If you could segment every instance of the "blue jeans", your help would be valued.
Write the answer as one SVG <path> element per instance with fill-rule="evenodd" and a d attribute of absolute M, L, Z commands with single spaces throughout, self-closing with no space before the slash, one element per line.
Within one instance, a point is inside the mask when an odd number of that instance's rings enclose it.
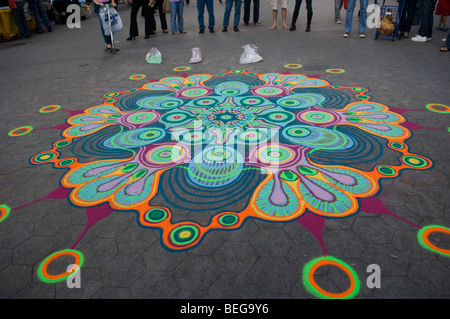
<path fill-rule="evenodd" d="M 445 44 L 446 44 L 446 47 L 450 49 L 450 31 L 448 35 L 449 36 L 447 36 Z"/>
<path fill-rule="evenodd" d="M 175 1 L 170 1 L 171 18 L 171 26 L 172 32 L 183 31 L 184 29 L 183 11 L 184 7 L 184 0 L 179 0 L 181 1 L 173 2 Z M 177 22 L 178 19 L 178 24 Z M 178 30 L 177 28 L 178 25 Z"/>
<path fill-rule="evenodd" d="M 38 10 L 38 4 L 39 0 L 27 0 L 31 12 L 34 17 L 36 24 L 37 31 L 42 32 L 43 30 Z"/>
<path fill-rule="evenodd" d="M 421 23 L 420 27 L 418 31 L 419 35 L 424 36 L 428 38 L 431 38 L 432 34 L 433 24 L 433 18 L 434 10 L 437 0 L 420 0 L 419 3 L 420 10 L 422 15 L 421 19 Z"/>
<path fill-rule="evenodd" d="M 17 9 L 14 10 L 14 20 L 20 32 L 21 36 L 25 38 L 29 38 L 31 36 L 27 21 L 25 17 L 24 8 L 24 2 L 22 1 L 18 1 L 16 0 Z"/>
<path fill-rule="evenodd" d="M 226 6 L 224 16 L 223 26 L 228 28 L 230 16 L 233 4 L 234 1 L 235 3 L 235 7 L 234 22 L 234 26 L 238 26 L 239 24 L 240 18 L 240 14 L 242 2 L 242 0 L 226 0 Z"/>
<path fill-rule="evenodd" d="M 368 0 L 360 0 L 360 12 L 359 31 L 360 33 L 364 33 L 366 29 L 367 23 L 367 12 Z M 348 0 L 347 5 L 346 17 L 345 24 L 345 32 L 350 33 L 352 26 L 353 15 L 356 3 L 356 0 Z"/>
<path fill-rule="evenodd" d="M 106 36 L 103 27 L 102 22 L 99 15 L 100 6 L 94 3 L 94 11 L 97 15 L 100 22 L 101 31 L 104 39 L 105 44 L 108 45 L 112 44 L 111 42 L 111 38 L 110 36 Z"/>
<path fill-rule="evenodd" d="M 214 28 L 215 24 L 214 9 L 214 5 L 213 7 L 214 1 L 212 0 L 197 0 L 198 20 L 199 25 L 199 29 L 201 30 L 205 29 L 204 18 L 204 13 L 205 5 L 207 8 L 209 18 L 208 27 L 209 28 Z"/>

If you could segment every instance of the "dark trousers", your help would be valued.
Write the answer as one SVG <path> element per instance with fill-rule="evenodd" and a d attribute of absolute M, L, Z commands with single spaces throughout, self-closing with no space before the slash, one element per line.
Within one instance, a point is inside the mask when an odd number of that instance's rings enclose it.
<path fill-rule="evenodd" d="M 410 32 L 413 22 L 416 11 L 417 4 L 418 0 L 400 0 L 399 5 L 401 9 L 403 5 L 403 10 L 402 15 L 400 20 L 399 29 L 400 32 Z"/>
<path fill-rule="evenodd" d="M 433 24 L 433 19 L 434 11 L 436 4 L 437 0 L 420 0 L 419 6 L 422 14 L 422 18 L 420 27 L 418 31 L 419 35 L 424 36 L 428 37 L 426 38 L 431 38 L 432 34 Z"/>
<path fill-rule="evenodd" d="M 155 6 L 158 10 L 162 30 L 166 30 L 168 29 L 166 17 L 165 13 L 163 13 L 163 4 L 164 0 L 156 0 Z M 152 22 L 154 26 L 155 30 L 156 28 L 156 22 L 154 16 L 154 9 L 152 9 L 150 15 L 153 21 Z"/>
<path fill-rule="evenodd" d="M 148 35 L 152 34 L 155 28 L 153 24 L 154 20 L 151 16 L 151 11 L 148 5 L 149 1 L 147 0 L 133 0 L 131 9 L 130 28 L 130 36 L 139 36 L 137 21 L 137 14 L 141 5 L 145 20 L 145 34 Z"/>
<path fill-rule="evenodd" d="M 294 26 L 296 23 L 299 13 L 302 2 L 302 0 L 296 0 L 294 9 L 292 21 L 291 25 Z M 305 0 L 306 2 L 306 6 L 308 19 L 308 23 L 309 23 L 313 13 L 312 6 L 312 0 Z"/>
<path fill-rule="evenodd" d="M 248 24 L 250 19 L 250 9 L 252 0 L 244 0 L 244 11 L 243 22 L 246 24 Z M 259 23 L 259 16 L 260 4 L 260 0 L 253 0 L 253 22 L 256 23 L 254 24 Z"/>

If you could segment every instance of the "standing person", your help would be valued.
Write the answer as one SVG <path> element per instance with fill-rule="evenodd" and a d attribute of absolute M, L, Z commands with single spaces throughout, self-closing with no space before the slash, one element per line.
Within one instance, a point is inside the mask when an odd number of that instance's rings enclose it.
<path fill-rule="evenodd" d="M 93 0 L 94 4 L 94 11 L 98 16 L 100 23 L 101 31 L 104 39 L 105 45 L 105 50 L 107 51 L 111 51 L 112 47 L 111 35 L 106 36 L 104 30 L 100 15 L 99 14 L 100 8 L 104 7 L 105 5 L 110 3 L 111 6 L 116 7 L 116 3 L 112 0 Z M 121 51 L 117 48 L 115 48 L 115 51 Z"/>
<path fill-rule="evenodd" d="M 409 34 L 412 26 L 416 11 L 417 5 L 418 0 L 400 0 L 399 4 L 400 8 L 403 6 L 403 9 L 399 25 L 399 32 L 398 37 L 409 38 Z"/>
<path fill-rule="evenodd" d="M 345 32 L 343 35 L 344 38 L 348 38 L 350 36 L 351 28 L 352 30 L 353 15 L 356 4 L 356 0 L 348 0 L 347 5 L 346 17 L 345 26 Z M 359 37 L 361 38 L 365 38 L 365 32 L 367 25 L 367 12 L 368 0 L 360 0 L 360 7 L 359 32 Z"/>
<path fill-rule="evenodd" d="M 150 10 L 150 16 L 152 19 L 152 23 L 154 27 L 155 32 L 156 30 L 156 21 L 154 15 L 154 8 L 156 7 L 158 11 L 159 16 L 161 25 L 161 27 L 164 33 L 168 33 L 168 27 L 167 23 L 166 16 L 165 12 L 163 10 L 163 6 L 164 0 L 156 0 L 154 5 L 153 10 Z"/>
<path fill-rule="evenodd" d="M 199 27 L 199 33 L 204 33 L 205 31 L 204 15 L 205 7 L 207 8 L 209 21 L 208 22 L 208 28 L 211 33 L 215 32 L 214 29 L 215 24 L 214 7 L 214 1 L 212 0 L 197 0 L 198 21 Z"/>
<path fill-rule="evenodd" d="M 449 29 L 446 24 L 447 22 L 447 18 L 450 14 L 450 0 L 438 0 L 437 6 L 436 10 L 435 15 L 441 16 L 437 28 L 439 30 L 447 31 Z"/>
<path fill-rule="evenodd" d="M 420 27 L 418 31 L 419 34 L 410 39 L 415 42 L 425 42 L 430 41 L 432 36 L 433 22 L 433 15 L 437 0 L 419 0 L 419 4 L 422 16 L 421 17 L 421 22 Z"/>
<path fill-rule="evenodd" d="M 250 18 L 250 9 L 252 0 L 244 0 L 244 10 L 243 25 L 246 26 L 248 25 Z M 253 21 L 256 26 L 260 26 L 259 18 L 260 0 L 253 0 Z"/>
<path fill-rule="evenodd" d="M 273 22 L 273 24 L 270 29 L 275 31 L 277 24 L 277 20 L 278 8 L 281 7 L 281 11 L 282 19 L 283 29 L 287 30 L 289 29 L 286 23 L 288 0 L 271 0 Z"/>
<path fill-rule="evenodd" d="M 238 25 L 239 25 L 240 18 L 240 14 L 242 2 L 242 0 L 226 0 L 226 6 L 224 15 L 223 26 L 222 32 L 227 32 L 227 30 L 229 23 L 233 2 L 235 3 L 234 24 L 234 31 L 237 32 L 239 31 Z"/>
<path fill-rule="evenodd" d="M 296 30 L 296 23 L 299 13 L 302 0 L 296 0 L 291 24 L 290 31 L 292 31 Z M 307 24 L 305 32 L 309 32 L 313 14 L 312 5 L 312 0 L 305 0 L 306 2 L 307 16 Z"/>
<path fill-rule="evenodd" d="M 25 17 L 24 8 L 24 1 L 22 0 L 17 0 L 15 1 L 17 8 L 13 9 L 14 13 L 14 20 L 19 30 L 21 38 L 23 39 L 27 39 L 31 37 L 31 34 L 29 28 L 28 23 Z"/>
<path fill-rule="evenodd" d="M 36 33 L 42 33 L 43 31 L 42 25 L 43 23 L 45 27 L 50 33 L 52 30 L 52 26 L 49 21 L 45 11 L 43 7 L 42 0 L 27 0 L 28 3 L 31 11 L 36 23 Z M 40 15 L 41 12 L 41 17 Z"/>
<path fill-rule="evenodd" d="M 335 23 L 337 24 L 341 24 L 340 13 L 341 10 L 343 6 L 344 2 L 344 0 L 334 0 L 335 4 Z"/>
<path fill-rule="evenodd" d="M 173 35 L 177 35 L 181 33 L 186 33 L 186 31 L 184 31 L 184 23 L 183 14 L 184 4 L 184 0 L 170 0 L 171 20 L 171 27 L 172 33 Z"/>
<path fill-rule="evenodd" d="M 139 34 L 137 20 L 137 15 L 140 7 L 142 6 L 142 12 L 144 16 L 145 22 L 145 39 L 148 39 L 150 35 L 154 33 L 155 26 L 153 25 L 154 17 L 152 20 L 151 11 L 149 5 L 149 0 L 128 0 L 131 4 L 131 9 L 130 26 L 129 37 L 125 40 L 129 41 L 135 39 L 135 37 L 140 35 Z"/>

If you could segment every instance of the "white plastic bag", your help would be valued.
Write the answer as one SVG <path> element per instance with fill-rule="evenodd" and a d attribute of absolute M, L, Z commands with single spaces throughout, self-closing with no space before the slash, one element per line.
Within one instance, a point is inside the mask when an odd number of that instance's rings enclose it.
<path fill-rule="evenodd" d="M 196 47 L 191 49 L 193 55 L 192 56 L 189 62 L 189 63 L 193 64 L 194 63 L 198 63 L 202 61 L 201 51 L 200 48 Z"/>
<path fill-rule="evenodd" d="M 244 50 L 244 51 L 240 58 L 240 64 L 246 64 L 258 62 L 263 60 L 263 58 L 259 55 L 257 51 L 258 47 L 252 44 L 247 44 L 241 48 L 245 49 Z"/>
<path fill-rule="evenodd" d="M 120 31 L 124 28 L 122 21 L 119 14 L 117 12 L 113 7 L 109 7 L 109 17 L 111 21 L 111 29 L 110 28 L 109 24 L 108 15 L 108 9 L 106 6 L 102 6 L 99 11 L 99 15 L 101 20 L 105 35 L 107 36 L 111 35 L 111 30 L 112 30 L 113 35 L 114 34 Z"/>
<path fill-rule="evenodd" d="M 154 64 L 161 64 L 162 62 L 162 57 L 160 51 L 153 47 L 148 53 L 147 53 L 145 58 L 147 63 Z"/>

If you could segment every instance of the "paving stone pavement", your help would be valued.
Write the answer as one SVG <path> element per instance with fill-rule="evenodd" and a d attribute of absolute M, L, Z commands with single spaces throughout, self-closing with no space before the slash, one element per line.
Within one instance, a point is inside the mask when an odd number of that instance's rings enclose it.
<path fill-rule="evenodd" d="M 368 30 L 366 39 L 359 39 L 354 31 L 349 39 L 342 38 L 343 26 L 334 23 L 333 0 L 313 1 L 314 14 L 311 33 L 304 32 L 306 13 L 303 3 L 295 33 L 281 29 L 271 30 L 271 10 L 268 0 L 261 1 L 261 26 L 240 26 L 240 32 L 220 32 L 225 5 L 215 1 L 216 33 L 198 34 L 196 1 L 192 0 L 184 11 L 186 35 L 162 34 L 157 16 L 157 34 L 147 39 L 143 38 L 144 21 L 138 17 L 140 37 L 127 42 L 130 10 L 122 3 L 118 9 L 126 28 L 115 37 L 120 51 L 115 56 L 104 51 L 97 16 L 83 20 L 80 29 L 69 29 L 64 25 L 56 25 L 54 32 L 34 35 L 31 39 L 0 42 L 2 60 L 0 138 L 0 204 L 15 208 L 42 198 L 61 185 L 62 171 L 49 165 L 34 166 L 29 162 L 32 156 L 51 147 L 62 136 L 58 129 L 35 130 L 64 124 L 69 112 L 60 111 L 44 114 L 37 111 L 45 106 L 61 105 L 63 110 L 78 110 L 101 104 L 103 94 L 142 86 L 146 80 L 132 81 L 130 75 L 145 74 L 148 80 L 180 75 L 174 68 L 188 65 L 192 47 L 201 47 L 203 62 L 191 65 L 186 74 L 217 74 L 240 68 L 259 73 L 280 73 L 286 71 L 285 64 L 302 64 L 293 73 L 315 75 L 336 85 L 368 87 L 373 101 L 400 109 L 424 109 L 430 102 L 450 106 L 450 66 L 448 54 L 438 52 L 446 33 L 434 30 L 433 40 L 423 44 L 405 40 L 373 40 L 374 30 Z M 134 213 L 116 211 L 92 226 L 75 248 L 84 254 L 84 264 L 81 270 L 81 288 L 68 288 L 65 281 L 51 284 L 42 282 L 37 275 L 38 266 L 50 254 L 70 247 L 83 231 L 87 222 L 85 211 L 72 205 L 67 198 L 46 199 L 12 211 L 0 224 L 0 299 L 43 298 L 47 299 L 80 298 L 189 298 L 308 299 L 315 298 L 302 284 L 302 270 L 306 263 L 323 255 L 321 246 L 311 233 L 297 222 L 272 223 L 250 218 L 237 231 L 216 231 L 208 233 L 200 245 L 187 251 L 173 252 L 162 247 L 159 231 L 139 227 Z M 414 298 L 450 298 L 450 258 L 424 250 L 417 241 L 417 228 L 390 215 L 362 212 L 344 219 L 326 219 L 322 234 L 328 254 L 344 261 L 354 269 L 362 283 L 356 298 L 367 299 Z M 411 152 L 430 158 L 435 163 L 431 170 L 405 170 L 399 178 L 382 180 L 382 190 L 376 197 L 394 214 L 417 225 L 441 225 L 450 228 L 450 168 L 450 115 L 423 110 L 404 113 L 409 122 L 433 129 L 416 129 L 408 142 Z M 346 291 L 350 280 L 343 272 L 331 267 L 321 267 L 315 280 L 328 291 Z M 256 45 L 264 61 L 243 66 L 239 64 L 242 46 L 248 43 Z M 381 288 L 370 288 L 366 285 L 367 267 L 375 263 L 381 267 Z M 146 64 L 145 55 L 154 46 L 162 53 L 163 64 Z M 23 136 L 11 137 L 7 133 L 26 124 L 36 129 Z M 433 240 L 439 247 L 450 249 L 449 234 L 437 234 Z M 325 71 L 332 68 L 343 69 L 345 73 L 333 74 Z M 288 9 L 288 21 L 292 18 L 293 4 L 292 0 Z M 412 35 L 417 34 L 417 26 L 413 26 Z"/>

